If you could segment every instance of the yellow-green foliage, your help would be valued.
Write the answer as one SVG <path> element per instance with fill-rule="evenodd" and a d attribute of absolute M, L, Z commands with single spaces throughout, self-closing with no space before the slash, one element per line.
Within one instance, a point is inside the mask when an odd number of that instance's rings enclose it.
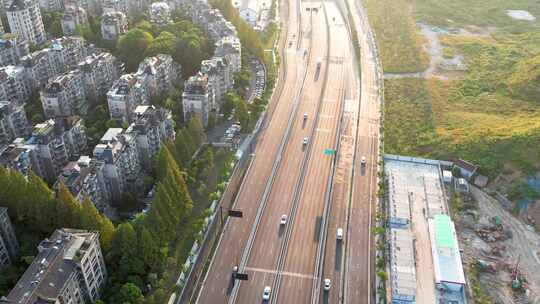
<path fill-rule="evenodd" d="M 537 1 L 527 0 L 485 0 L 481 1 L 475 0 L 412 0 L 414 14 L 418 20 L 436 26 L 464 28 L 473 25 L 481 27 L 496 27 L 500 30 L 511 32 L 517 32 L 538 31 L 540 26 L 539 18 L 533 22 L 513 19 L 506 15 L 506 10 L 524 10 L 529 11 L 533 16 L 540 17 L 540 6 Z"/>
<path fill-rule="evenodd" d="M 540 55 L 535 56 L 535 57 L 521 61 L 517 66 L 516 70 L 511 76 L 508 81 L 509 87 L 513 94 L 514 94 L 525 99 L 531 98 L 532 99 L 536 98 L 536 99 L 540 100 Z"/>
<path fill-rule="evenodd" d="M 428 60 L 427 56 L 422 48 L 423 41 L 416 31 L 416 26 L 413 18 L 410 13 L 410 6 L 408 1 L 404 0 L 363 0 L 368 13 L 369 19 L 376 36 L 384 72 L 414 72 L 421 71 L 427 68 Z"/>

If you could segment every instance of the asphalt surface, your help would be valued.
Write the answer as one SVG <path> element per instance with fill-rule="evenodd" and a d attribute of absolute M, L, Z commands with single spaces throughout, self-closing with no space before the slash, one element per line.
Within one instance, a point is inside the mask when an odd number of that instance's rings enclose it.
<path fill-rule="evenodd" d="M 271 116 L 264 127 L 256 148 L 253 161 L 242 185 L 233 208 L 244 211 L 244 218 L 229 218 L 199 295 L 198 303 L 261 303 L 263 287 L 272 286 L 271 303 L 311 303 L 315 300 L 324 303 L 374 303 L 374 280 L 372 240 L 371 231 L 377 189 L 379 120 L 380 108 L 374 50 L 367 37 L 369 30 L 353 0 L 347 0 L 353 9 L 352 16 L 359 33 L 362 79 L 358 78 L 358 66 L 352 47 L 351 37 L 342 15 L 334 2 L 304 1 L 282 1 L 280 8 L 283 32 L 281 43 L 282 67 L 277 89 L 269 109 Z M 240 271 L 248 274 L 249 280 L 233 282 L 231 272 L 234 265 L 240 265 Z M 323 278 L 331 278 L 332 286 L 328 292 L 322 289 Z M 336 241 L 336 232 L 339 227 L 345 230 L 344 241 Z M 279 225 L 283 213 L 288 217 L 286 225 Z M 301 143 L 306 136 L 309 140 L 308 146 Z M 366 157 L 366 164 L 361 165 L 361 157 Z M 319 11 L 305 10 L 316 6 Z M 328 231 L 324 230 L 326 220 Z"/>
<path fill-rule="evenodd" d="M 375 47 L 370 39 L 371 29 L 361 5 L 352 0 L 347 0 L 357 29 L 361 52 L 361 102 L 356 151 L 357 160 L 363 156 L 368 160 L 363 167 L 358 160 L 354 163 L 353 187 L 352 198 L 350 206 L 345 268 L 345 279 L 346 285 L 344 290 L 345 302 L 350 303 L 375 303 L 375 291 L 374 250 L 373 238 L 371 234 L 374 218 L 374 212 L 377 201 L 378 163 L 380 116 L 380 105 L 379 88 L 380 74 L 378 73 Z"/>
<path fill-rule="evenodd" d="M 233 266 L 239 265 L 245 247 L 249 237 L 249 233 L 252 228 L 265 187 L 271 174 L 280 144 L 287 128 L 287 123 L 293 111 L 295 97 L 299 94 L 305 61 L 303 51 L 294 48 L 285 50 L 282 54 L 282 65 L 274 98 L 270 104 L 269 112 L 271 116 L 269 122 L 265 125 L 257 144 L 251 166 L 240 189 L 233 207 L 235 209 L 243 211 L 243 218 L 228 218 L 223 233 L 198 296 L 198 303 L 226 303 L 233 288 L 231 273 Z M 299 35 L 296 1 L 291 1 L 281 5 L 284 32 L 281 43 L 282 47 L 288 45 L 291 40 L 294 44 Z"/>
<path fill-rule="evenodd" d="M 300 97 L 297 112 L 287 145 L 283 152 L 280 166 L 270 192 L 265 210 L 258 227 L 254 244 L 251 250 L 246 270 L 250 277 L 249 281 L 241 283 L 236 303 L 258 303 L 262 301 L 262 292 L 265 286 L 274 287 L 274 282 L 278 268 L 280 252 L 287 242 L 286 234 L 288 226 L 293 225 L 291 211 L 300 181 L 304 160 L 309 152 L 309 147 L 303 145 L 303 139 L 307 137 L 313 146 L 317 146 L 318 136 L 311 138 L 315 125 L 315 117 L 320 113 L 318 106 L 323 87 L 323 75 L 326 75 L 326 65 L 321 63 L 321 69 L 317 69 L 317 60 L 326 56 L 327 45 L 323 43 L 315 43 L 307 59 L 307 73 Z M 302 19 L 303 45 L 308 46 L 311 40 L 326 39 L 327 33 L 323 12 L 314 13 L 301 9 Z M 289 217 L 287 225 L 280 225 L 280 219 L 283 214 Z M 308 119 L 304 121 L 303 115 L 308 114 Z M 320 6 L 310 2 L 308 6 Z M 300 272 L 291 275 L 303 276 Z M 295 49 L 293 44 L 289 49 Z"/>

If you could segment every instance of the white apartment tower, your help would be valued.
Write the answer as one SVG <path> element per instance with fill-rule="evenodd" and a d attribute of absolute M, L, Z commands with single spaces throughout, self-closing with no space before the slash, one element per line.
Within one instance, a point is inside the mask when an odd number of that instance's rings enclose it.
<path fill-rule="evenodd" d="M 34 0 L 14 0 L 7 9 L 7 16 L 10 28 L 12 33 L 17 34 L 32 44 L 40 45 L 46 41 L 46 36 L 41 14 L 38 2 Z"/>

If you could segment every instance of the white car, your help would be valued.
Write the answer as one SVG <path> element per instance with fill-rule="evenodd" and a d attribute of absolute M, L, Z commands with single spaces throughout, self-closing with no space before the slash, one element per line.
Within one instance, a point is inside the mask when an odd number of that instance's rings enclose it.
<path fill-rule="evenodd" d="M 263 293 L 262 297 L 263 301 L 267 301 L 270 300 L 271 287 L 270 286 L 266 286 L 263 291 Z"/>
<path fill-rule="evenodd" d="M 307 145 L 309 140 L 308 137 L 304 137 L 303 141 L 303 145 Z"/>
<path fill-rule="evenodd" d="M 366 158 L 367 157 L 363 156 L 361 158 L 361 164 L 363 167 L 366 163 Z"/>
<path fill-rule="evenodd" d="M 305 112 L 303 118 L 304 116 L 304 120 L 307 120 L 308 118 L 308 114 L 306 113 Z"/>
<path fill-rule="evenodd" d="M 331 287 L 331 280 L 329 278 L 325 278 L 323 283 L 323 287 L 325 291 L 329 291 Z"/>
<path fill-rule="evenodd" d="M 336 237 L 338 241 L 344 240 L 343 239 L 343 230 L 342 228 L 338 228 L 337 231 L 337 235 Z"/>
<path fill-rule="evenodd" d="M 284 213 L 281 217 L 280 223 L 281 225 L 285 225 L 287 222 L 287 215 L 285 214 Z"/>

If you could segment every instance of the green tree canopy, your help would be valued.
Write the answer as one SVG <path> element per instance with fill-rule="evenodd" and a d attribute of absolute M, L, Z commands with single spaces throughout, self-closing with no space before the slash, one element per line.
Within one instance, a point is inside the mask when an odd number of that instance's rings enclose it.
<path fill-rule="evenodd" d="M 145 53 L 148 47 L 152 44 L 153 40 L 153 36 L 149 33 L 139 28 L 135 28 L 120 36 L 117 46 L 117 50 L 120 58 L 126 63 L 126 68 L 128 72 L 132 72 L 136 70 L 139 64 L 145 57 Z"/>

